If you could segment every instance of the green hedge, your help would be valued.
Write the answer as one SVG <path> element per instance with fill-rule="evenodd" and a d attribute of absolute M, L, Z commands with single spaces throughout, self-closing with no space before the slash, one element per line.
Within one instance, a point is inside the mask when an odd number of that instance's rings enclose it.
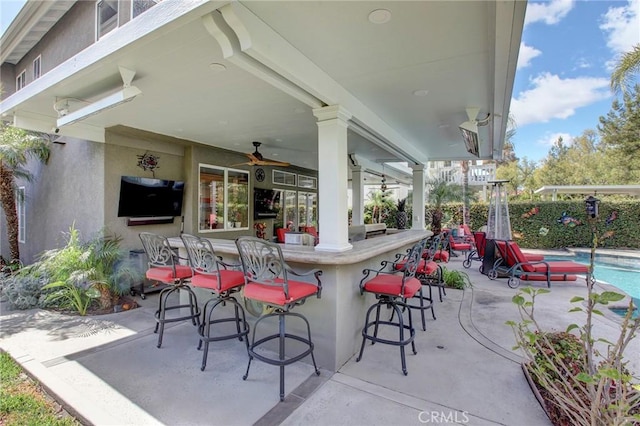
<path fill-rule="evenodd" d="M 582 199 L 575 201 L 557 201 L 517 202 L 509 203 L 509 211 L 514 240 L 518 241 L 519 245 L 527 248 L 556 249 L 570 247 L 591 247 L 591 229 L 586 218 L 585 203 Z M 599 218 L 597 224 L 599 234 L 613 232 L 612 236 L 600 242 L 599 247 L 625 249 L 640 249 L 640 201 L 602 201 L 599 205 Z M 488 203 L 475 203 L 470 206 L 470 226 L 474 231 L 486 224 L 488 213 Z M 459 202 L 443 206 L 444 215 L 453 217 L 454 223 L 462 223 L 462 206 Z M 580 225 L 568 225 L 558 222 L 565 212 L 569 216 L 579 221 Z M 615 211 L 618 217 L 607 226 L 606 220 Z M 432 208 L 426 206 L 426 217 L 430 218 Z M 548 233 L 544 236 L 540 231 L 542 227 L 548 229 Z M 535 208 L 539 208 L 538 214 L 528 214 Z"/>

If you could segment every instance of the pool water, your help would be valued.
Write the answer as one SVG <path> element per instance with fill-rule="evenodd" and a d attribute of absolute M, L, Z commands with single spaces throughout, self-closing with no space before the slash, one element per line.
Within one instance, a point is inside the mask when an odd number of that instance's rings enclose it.
<path fill-rule="evenodd" d="M 639 308 L 635 312 L 634 316 L 639 315 L 640 305 L 640 269 L 634 269 L 629 266 L 617 266 L 604 260 L 600 259 L 596 255 L 596 260 L 594 266 L 594 272 L 595 278 L 599 281 L 605 282 L 619 288 L 633 298 L 635 306 Z M 588 265 L 590 260 L 588 254 L 575 254 L 577 255 L 559 256 L 545 256 L 545 260 L 566 260 L 570 259 Z M 624 316 L 626 309 L 611 309 L 617 313 Z"/>

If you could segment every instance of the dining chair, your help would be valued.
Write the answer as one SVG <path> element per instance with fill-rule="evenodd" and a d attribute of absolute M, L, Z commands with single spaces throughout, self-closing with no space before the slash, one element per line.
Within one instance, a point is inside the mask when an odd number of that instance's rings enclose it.
<path fill-rule="evenodd" d="M 411 344 L 412 351 L 416 355 L 415 338 L 415 331 L 412 320 L 412 311 L 405 301 L 415 296 L 421 288 L 421 283 L 415 276 L 424 247 L 425 241 L 419 241 L 412 248 L 401 271 L 385 271 L 373 269 L 366 269 L 362 272 L 365 274 L 360 283 L 360 290 L 361 294 L 369 293 L 374 294 L 377 301 L 368 308 L 362 333 L 363 338 L 359 354 L 355 362 L 359 362 L 362 358 L 366 341 L 396 346 L 400 347 L 402 369 L 404 376 L 408 374 L 405 356 L 405 346 Z M 385 329 L 398 329 L 398 339 L 377 336 L 381 327 Z M 387 321 L 380 318 L 381 310 L 385 306 L 394 310 L 394 315 Z M 403 309 L 407 312 L 408 324 L 404 324 Z M 369 319 L 374 309 L 376 313 L 374 320 Z M 397 321 L 393 321 L 393 317 L 397 315 Z M 371 273 L 375 275 L 370 278 Z"/>
<path fill-rule="evenodd" d="M 146 272 L 146 277 L 151 280 L 155 280 L 169 285 L 160 291 L 159 296 L 158 308 L 155 313 L 156 324 L 154 333 L 158 333 L 157 347 L 161 348 L 165 324 L 179 321 L 190 320 L 194 326 L 199 325 L 199 310 L 196 296 L 186 281 L 192 277 L 192 271 L 189 265 L 180 264 L 178 255 L 169 244 L 168 239 L 164 236 L 152 233 L 142 232 L 139 236 L 148 259 L 148 268 Z M 188 296 L 188 303 L 174 302 L 180 291 L 186 292 Z M 188 314 L 181 313 L 176 316 L 166 316 L 167 312 L 181 310 L 188 307 Z"/>
<path fill-rule="evenodd" d="M 245 282 L 244 291 L 244 298 L 265 304 L 269 307 L 254 323 L 251 341 L 249 345 L 249 360 L 244 380 L 248 378 L 251 362 L 255 358 L 268 364 L 280 366 L 280 400 L 284 402 L 285 390 L 285 367 L 310 355 L 316 374 L 320 374 L 315 361 L 309 321 L 302 314 L 290 311 L 295 307 L 302 305 L 311 296 L 321 297 L 322 284 L 320 278 L 323 271 L 316 269 L 305 272 L 296 272 L 285 262 L 280 245 L 253 237 L 239 237 L 236 242 L 244 273 Z M 256 339 L 256 333 L 262 322 L 273 317 L 278 317 L 278 332 Z M 286 331 L 285 319 L 300 318 L 306 326 L 306 336 L 299 336 Z M 278 352 L 276 356 L 272 356 L 267 352 L 259 350 L 274 340 L 278 342 Z M 287 353 L 287 342 L 294 343 L 296 347 L 303 346 L 294 353 Z M 297 278 L 307 277 L 315 280 L 315 283 L 301 281 Z"/>
<path fill-rule="evenodd" d="M 240 264 L 232 264 L 224 262 L 222 258 L 216 255 L 211 242 L 207 239 L 187 234 L 182 234 L 181 238 L 185 246 L 192 271 L 191 285 L 195 288 L 201 288 L 212 292 L 215 296 L 206 301 L 202 309 L 202 317 L 198 330 L 199 338 L 198 351 L 204 344 L 201 368 L 202 372 L 206 368 L 208 353 L 209 343 L 232 339 L 244 340 L 248 350 L 248 338 L 249 328 L 244 309 L 235 297 L 241 290 L 245 283 L 243 271 Z M 214 313 L 221 311 L 218 307 L 224 308 L 228 304 L 233 305 L 234 315 L 225 314 L 214 317 Z M 231 331 L 220 324 L 235 323 L 235 330 Z M 212 335 L 212 326 L 221 328 L 219 332 Z"/>

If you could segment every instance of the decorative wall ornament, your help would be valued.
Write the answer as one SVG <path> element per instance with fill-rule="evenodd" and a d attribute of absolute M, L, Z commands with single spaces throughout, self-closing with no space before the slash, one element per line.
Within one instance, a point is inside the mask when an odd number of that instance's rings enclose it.
<path fill-rule="evenodd" d="M 142 155 L 138 155 L 138 161 L 137 165 L 141 168 L 146 171 L 151 171 L 155 178 L 155 169 L 159 167 L 159 156 L 146 152 Z"/>

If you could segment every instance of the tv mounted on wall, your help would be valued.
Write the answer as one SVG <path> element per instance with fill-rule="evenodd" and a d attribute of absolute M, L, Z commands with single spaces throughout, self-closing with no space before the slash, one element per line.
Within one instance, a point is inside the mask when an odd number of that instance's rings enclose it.
<path fill-rule="evenodd" d="M 118 213 L 118 217 L 171 217 L 180 216 L 182 212 L 182 208 L 184 191 L 184 182 L 180 181 L 128 176 L 122 176 L 120 189 Z"/>
<path fill-rule="evenodd" d="M 254 219 L 261 219 L 276 218 L 280 209 L 280 198 L 282 192 L 270 189 L 254 188 Z"/>

